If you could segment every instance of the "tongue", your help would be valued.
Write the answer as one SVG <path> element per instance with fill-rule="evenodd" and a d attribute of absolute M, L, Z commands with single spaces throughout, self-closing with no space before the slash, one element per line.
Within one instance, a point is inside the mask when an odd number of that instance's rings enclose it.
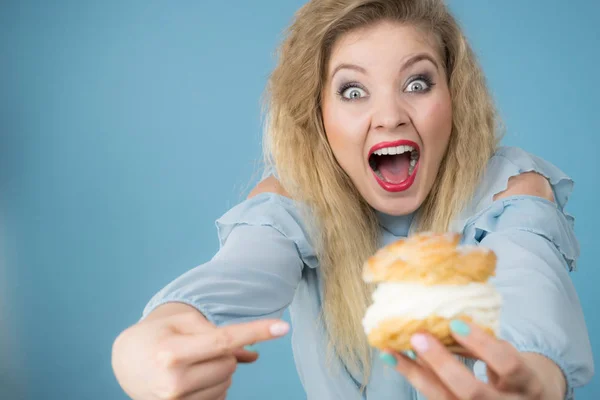
<path fill-rule="evenodd" d="M 400 183 L 406 180 L 409 176 L 410 152 L 406 152 L 399 155 L 389 155 L 379 156 L 377 168 L 386 181 L 390 183 Z"/>

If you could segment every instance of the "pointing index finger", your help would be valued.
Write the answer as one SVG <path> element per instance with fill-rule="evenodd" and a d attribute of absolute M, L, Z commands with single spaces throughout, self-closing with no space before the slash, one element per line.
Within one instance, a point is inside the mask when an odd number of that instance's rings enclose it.
<path fill-rule="evenodd" d="M 265 341 L 283 336 L 288 333 L 290 327 L 286 322 L 277 320 L 266 320 L 264 321 L 257 321 L 246 323 L 231 325 L 217 328 L 216 334 L 222 336 L 224 348 L 229 351 L 241 347 L 259 342 Z"/>
<path fill-rule="evenodd" d="M 170 339 L 166 351 L 161 352 L 161 357 L 166 365 L 181 364 L 192 364 L 231 354 L 236 350 L 246 345 L 278 338 L 287 334 L 290 328 L 286 322 L 278 320 L 262 320 L 245 323 L 225 326 L 216 328 L 204 333 L 191 335 L 179 335 Z"/>

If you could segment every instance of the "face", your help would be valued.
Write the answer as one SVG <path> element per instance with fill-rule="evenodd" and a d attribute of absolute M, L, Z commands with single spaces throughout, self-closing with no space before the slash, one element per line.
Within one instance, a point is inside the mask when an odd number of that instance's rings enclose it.
<path fill-rule="evenodd" d="M 390 215 L 404 215 L 415 211 L 425 200 L 436 178 L 441 161 L 446 151 L 452 128 L 452 107 L 446 76 L 435 40 L 412 26 L 388 22 L 383 22 L 370 27 L 350 32 L 339 38 L 331 52 L 327 73 L 327 80 L 322 96 L 322 115 L 328 141 L 338 162 L 349 176 L 360 193 L 373 208 Z"/>

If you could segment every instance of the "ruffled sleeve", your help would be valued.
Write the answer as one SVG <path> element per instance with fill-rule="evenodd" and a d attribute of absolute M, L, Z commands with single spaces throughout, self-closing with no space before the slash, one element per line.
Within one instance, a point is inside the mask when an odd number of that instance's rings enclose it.
<path fill-rule="evenodd" d="M 479 189 L 471 208 L 472 216 L 466 219 L 463 232 L 465 241 L 491 248 L 498 257 L 496 276 L 491 281 L 503 295 L 500 337 L 512 343 L 519 351 L 539 353 L 554 361 L 560 368 L 566 377 L 568 389 L 567 399 L 573 397 L 573 388 L 586 384 L 592 378 L 594 366 L 589 338 L 581 306 L 569 274 L 575 267 L 579 252 L 579 245 L 574 233 L 574 218 L 565 213 L 565 207 L 573 186 L 573 181 L 561 171 L 547 162 L 516 148 L 503 148 L 491 160 L 484 183 Z M 536 172 L 546 177 L 553 188 L 556 203 L 535 196 L 513 196 L 494 201 L 494 195 L 506 189 L 509 178 L 524 172 Z M 485 380 L 485 370 L 479 361 L 475 372 Z"/>
<path fill-rule="evenodd" d="M 317 264 L 316 257 L 307 238 L 306 231 L 294 202 L 276 194 L 264 193 L 243 202 L 230 210 L 216 222 L 220 246 L 216 255 L 209 261 L 192 269 L 174 280 L 157 293 L 145 307 L 143 316 L 147 315 L 158 306 L 170 302 L 181 302 L 192 306 L 204 314 L 207 319 L 217 325 L 263 318 L 278 318 L 291 302 L 305 265 L 313 269 Z"/>

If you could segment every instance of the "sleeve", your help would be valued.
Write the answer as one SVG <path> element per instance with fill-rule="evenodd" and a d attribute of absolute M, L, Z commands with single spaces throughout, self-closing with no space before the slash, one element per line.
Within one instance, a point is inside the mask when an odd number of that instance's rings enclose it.
<path fill-rule="evenodd" d="M 579 252 L 579 246 L 574 231 L 574 219 L 563 211 L 573 182 L 561 172 L 560 178 L 553 169 L 547 168 L 540 162 L 533 168 L 520 167 L 524 157 L 518 157 L 496 172 L 496 177 L 504 181 L 495 191 L 505 187 L 509 177 L 525 171 L 535 171 L 547 177 L 555 191 L 556 203 L 533 196 L 514 196 L 492 202 L 467 223 L 464 231 L 466 240 L 473 241 L 494 251 L 498 257 L 496 275 L 491 280 L 503 296 L 500 333 L 501 338 L 513 344 L 519 351 L 538 353 L 550 359 L 562 370 L 567 382 L 568 399 L 573 398 L 573 389 L 589 382 L 594 372 L 592 352 L 584 316 L 577 294 L 569 275 L 575 267 Z M 480 361 L 474 368 L 480 378 L 485 379 L 485 367 Z M 493 197 L 494 192 L 489 192 L 489 198 Z"/>
<path fill-rule="evenodd" d="M 316 260 L 294 203 L 290 200 L 274 194 L 264 193 L 244 202 L 233 208 L 216 222 L 221 248 L 211 260 L 190 270 L 174 280 L 155 295 L 144 309 L 143 318 L 160 305 L 170 302 L 181 302 L 195 307 L 212 323 L 219 325 L 262 318 L 278 318 L 292 301 L 296 287 L 300 280 L 304 266 L 316 267 Z"/>

